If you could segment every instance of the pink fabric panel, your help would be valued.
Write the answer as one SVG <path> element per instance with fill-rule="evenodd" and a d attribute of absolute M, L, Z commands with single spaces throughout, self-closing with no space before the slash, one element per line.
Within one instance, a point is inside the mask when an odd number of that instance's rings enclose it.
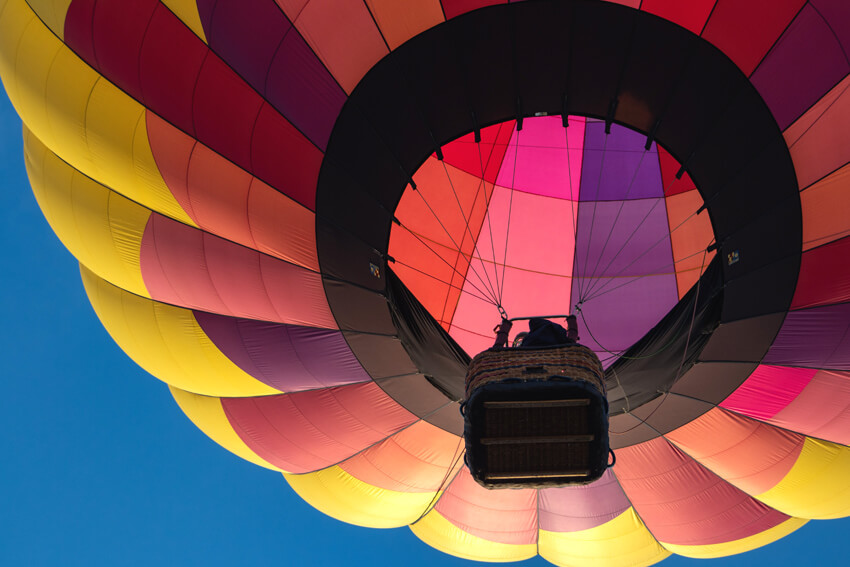
<path fill-rule="evenodd" d="M 666 435 L 668 439 L 701 464 L 730 483 L 751 495 L 758 495 L 770 489 L 786 476 L 795 463 L 805 442 L 805 437 L 716 408 L 710 411 L 688 424 Z"/>
<path fill-rule="evenodd" d="M 528 193 L 578 201 L 581 177 L 585 121 L 584 117 L 570 117 L 568 129 L 563 127 L 561 117 L 557 116 L 527 120 L 522 131 L 514 131 L 495 184 L 505 187 L 511 187 Z"/>
<path fill-rule="evenodd" d="M 492 282 L 497 278 L 492 261 L 495 253 L 496 263 L 501 264 L 507 259 L 508 268 L 503 273 L 501 265 L 497 266 L 499 286 L 502 290 L 502 304 L 509 308 L 511 316 L 525 316 L 535 314 L 569 313 L 574 251 L 574 232 L 568 221 L 578 209 L 578 204 L 571 201 L 513 191 L 497 186 L 492 195 L 487 218 L 483 223 L 474 254 L 488 260 L 487 267 Z M 480 300 L 474 286 L 484 290 L 489 286 L 480 264 L 475 260 L 467 276 L 461 296 L 450 327 L 451 334 L 466 351 L 473 354 L 493 345 L 492 327 L 498 320 L 498 313 L 493 305 Z M 559 239 L 550 240 L 545 247 L 539 245 L 540 226 L 559 227 Z M 505 236 L 509 217 L 510 229 L 505 255 Z M 490 227 L 495 238 L 491 239 Z"/>
<path fill-rule="evenodd" d="M 850 446 L 850 372 L 822 371 L 817 372 L 800 394 L 783 409 L 777 412 L 768 422 L 806 435 Z"/>
<path fill-rule="evenodd" d="M 614 519 L 631 506 L 612 472 L 608 469 L 600 479 L 588 485 L 580 486 L 542 489 L 540 493 L 539 515 L 540 529 L 555 532 L 572 532 L 594 528 Z"/>
<path fill-rule="evenodd" d="M 467 468 L 463 466 L 437 503 L 436 510 L 450 522 L 461 529 L 475 536 L 491 541 L 510 544 L 534 544 L 537 540 L 537 490 L 529 489 L 507 490 L 488 490 L 477 484 L 472 478 Z"/>
<path fill-rule="evenodd" d="M 719 405 L 723 408 L 752 417 L 759 420 L 768 420 L 794 400 L 804 389 L 816 373 L 814 369 L 760 365 L 741 386 Z"/>
<path fill-rule="evenodd" d="M 697 463 L 663 438 L 657 438 L 647 442 L 618 450 L 615 472 L 625 492 L 648 529 L 660 542 L 681 545 L 707 545 L 736 541 L 762 532 L 787 520 L 787 516 L 755 500 Z"/>
<path fill-rule="evenodd" d="M 447 432 L 425 421 L 420 421 L 340 464 L 341 468 L 359 480 L 378 487 L 401 492 L 433 492 L 438 490 L 448 482 L 457 469 L 464 466 L 462 457 L 464 449 L 463 438 Z"/>
<path fill-rule="evenodd" d="M 374 382 L 283 395 L 242 398 L 225 398 L 221 400 L 226 415 L 236 433 L 260 457 L 286 471 L 296 473 L 310 472 L 335 464 L 380 441 L 416 421 L 415 417 L 382 391 Z"/>
<path fill-rule="evenodd" d="M 227 315 L 314 327 L 337 328 L 326 300 L 320 274 L 270 257 L 255 251 L 181 224 L 157 214 L 152 214 L 146 227 L 141 246 L 141 268 L 145 284 L 154 299 L 180 306 Z"/>

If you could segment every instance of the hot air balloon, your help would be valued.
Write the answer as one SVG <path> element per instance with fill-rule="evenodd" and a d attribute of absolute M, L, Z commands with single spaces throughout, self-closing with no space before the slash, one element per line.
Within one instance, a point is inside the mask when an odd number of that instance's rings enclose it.
<path fill-rule="evenodd" d="M 650 565 L 672 554 L 704 558 L 738 553 L 771 543 L 810 520 L 850 516 L 850 222 L 846 214 L 850 152 L 850 5 L 840 0 L 559 1 L 381 0 L 175 0 L 122 2 L 6 0 L 0 4 L 0 77 L 24 124 L 26 164 L 35 195 L 52 228 L 78 260 L 89 300 L 112 338 L 144 369 L 167 383 L 181 410 L 213 440 L 244 459 L 277 471 L 312 506 L 342 521 L 370 527 L 407 526 L 427 544 L 460 557 L 489 561 L 521 560 L 537 555 L 561 565 Z M 592 485 L 489 491 L 474 482 L 464 464 L 460 403 L 469 357 L 489 346 L 502 310 L 519 317 L 574 312 L 582 327 L 582 340 L 603 363 L 616 465 Z"/>

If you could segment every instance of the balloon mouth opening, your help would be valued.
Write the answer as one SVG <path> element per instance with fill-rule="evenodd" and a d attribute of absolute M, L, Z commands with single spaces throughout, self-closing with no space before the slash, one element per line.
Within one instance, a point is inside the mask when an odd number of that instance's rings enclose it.
<path fill-rule="evenodd" d="M 623 126 L 584 116 L 569 116 L 566 122 L 559 116 L 525 117 L 520 128 L 515 120 L 498 123 L 448 142 L 422 163 L 401 195 L 390 234 L 388 251 L 394 272 L 436 320 L 468 353 L 474 354 L 492 345 L 494 324 L 499 320 L 499 306 L 513 316 L 579 312 L 584 330 L 582 341 L 594 350 L 606 366 L 654 327 L 701 277 L 715 253 L 706 251 L 715 236 L 699 190 L 671 155 L 646 136 Z"/>

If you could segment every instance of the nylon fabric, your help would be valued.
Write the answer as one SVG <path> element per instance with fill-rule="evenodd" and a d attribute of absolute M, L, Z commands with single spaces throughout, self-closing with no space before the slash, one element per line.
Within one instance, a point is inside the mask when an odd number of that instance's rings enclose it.
<path fill-rule="evenodd" d="M 577 567 L 617 567 L 622 565 L 643 566 L 653 565 L 669 556 L 670 552 L 659 544 L 645 526 L 633 509 L 629 507 L 626 511 L 602 525 L 585 530 L 573 532 L 552 532 L 541 529 L 539 537 L 539 553 L 545 559 L 557 565 L 567 565 Z"/>
<path fill-rule="evenodd" d="M 312 506 L 323 513 L 344 522 L 360 526 L 375 528 L 393 528 L 407 525 L 416 520 L 435 497 L 434 492 L 399 492 L 377 487 L 357 479 L 338 466 L 333 466 L 316 472 L 300 475 L 284 474 L 285 479 L 296 493 Z"/>
<path fill-rule="evenodd" d="M 0 74 L 14 106 L 30 130 L 49 148 L 82 173 L 148 207 L 188 224 L 194 224 L 174 199 L 158 172 L 147 139 L 143 107 L 101 77 L 68 49 L 35 16 L 23 0 L 9 0 L 0 22 Z"/>
<path fill-rule="evenodd" d="M 513 544 L 494 542 L 474 535 L 462 530 L 448 520 L 436 510 L 431 510 L 428 514 L 410 526 L 411 531 L 420 539 L 430 546 L 456 557 L 478 561 L 493 561 L 497 562 L 520 561 L 534 557 L 537 553 L 537 544 Z"/>
<path fill-rule="evenodd" d="M 161 380 L 182 390 L 209 396 L 262 396 L 281 392 L 257 380 L 243 371 L 222 353 L 204 332 L 191 311 L 150 300 L 123 290 L 109 283 L 83 267 L 81 271 L 84 285 L 93 309 L 111 337 L 126 354 L 144 369 Z"/>

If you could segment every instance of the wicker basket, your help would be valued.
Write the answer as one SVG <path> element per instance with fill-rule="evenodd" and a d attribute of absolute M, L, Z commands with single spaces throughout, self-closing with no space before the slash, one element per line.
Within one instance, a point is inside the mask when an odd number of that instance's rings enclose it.
<path fill-rule="evenodd" d="M 585 484 L 599 478 L 607 466 L 608 452 L 608 418 L 602 367 L 593 350 L 578 344 L 532 348 L 492 348 L 477 355 L 470 364 L 467 375 L 464 408 L 467 465 L 476 481 L 488 488 L 529 487 L 544 487 Z"/>

